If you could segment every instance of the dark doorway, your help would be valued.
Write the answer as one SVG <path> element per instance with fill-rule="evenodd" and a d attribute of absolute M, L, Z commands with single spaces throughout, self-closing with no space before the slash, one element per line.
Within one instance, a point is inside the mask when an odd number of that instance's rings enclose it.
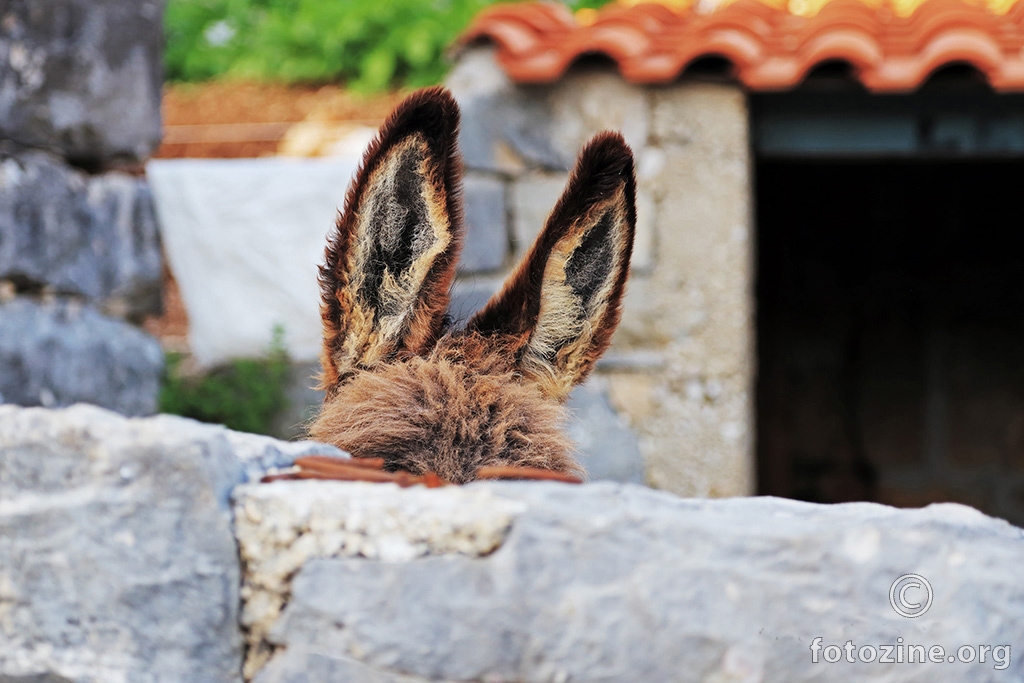
<path fill-rule="evenodd" d="M 1024 162 L 1014 159 L 969 160 L 945 158 L 829 159 L 761 156 L 756 168 L 758 249 L 758 331 L 757 446 L 759 493 L 823 502 L 871 500 L 908 507 L 940 501 L 963 502 L 1024 525 Z"/>

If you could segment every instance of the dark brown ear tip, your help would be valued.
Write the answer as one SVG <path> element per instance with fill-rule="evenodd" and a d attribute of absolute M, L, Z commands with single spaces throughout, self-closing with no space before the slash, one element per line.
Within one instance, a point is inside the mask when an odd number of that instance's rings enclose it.
<path fill-rule="evenodd" d="M 580 155 L 578 167 L 588 170 L 596 175 L 609 177 L 629 175 L 631 178 L 634 174 L 634 159 L 632 150 L 620 133 L 613 131 L 604 131 L 594 136 L 586 145 Z"/>
<path fill-rule="evenodd" d="M 437 139 L 454 138 L 457 133 L 460 119 L 460 112 L 457 102 L 449 90 L 440 85 L 415 91 L 399 104 L 389 118 L 384 128 L 394 134 L 402 135 L 415 131 L 422 131 L 428 138 Z"/>

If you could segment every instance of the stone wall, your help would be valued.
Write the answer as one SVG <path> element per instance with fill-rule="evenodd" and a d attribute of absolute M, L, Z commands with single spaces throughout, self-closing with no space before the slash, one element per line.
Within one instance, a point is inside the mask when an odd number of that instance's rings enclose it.
<path fill-rule="evenodd" d="M 463 108 L 462 150 L 467 171 L 466 186 L 468 237 L 454 311 L 466 317 L 489 295 L 539 231 L 562 190 L 578 151 L 593 134 L 604 129 L 620 130 L 636 154 L 639 181 L 637 235 L 623 321 L 609 352 L 599 365 L 595 385 L 637 435 L 649 484 L 684 495 L 725 496 L 749 494 L 754 490 L 752 396 L 754 369 L 750 153 L 746 96 L 737 85 L 690 81 L 653 89 L 627 84 L 608 66 L 578 65 L 551 86 L 517 86 L 508 79 L 487 47 L 463 51 L 447 83 Z"/>
<path fill-rule="evenodd" d="M 675 681 L 700 683 L 842 680 L 947 683 L 1021 680 L 1024 658 L 1011 656 L 1024 640 L 1024 587 L 1018 578 L 1024 558 L 1024 530 L 955 503 L 902 511 L 877 504 L 818 505 L 770 498 L 691 500 L 629 484 L 479 483 L 464 487 L 399 489 L 389 484 L 310 482 L 255 483 L 264 472 L 312 452 L 346 456 L 316 443 L 285 443 L 171 416 L 131 420 L 88 405 L 58 411 L 0 405 L 0 681 L 95 682 L 242 681 L 244 676 L 260 683 L 483 681 Z M 930 607 L 914 619 L 899 615 L 890 604 L 891 585 L 909 571 L 922 575 L 934 589 Z M 940 662 L 868 663 L 899 646 L 944 649 Z M 928 601 L 925 592 L 910 588 L 904 599 Z"/>
<path fill-rule="evenodd" d="M 163 357 L 156 342 L 130 324 L 159 309 L 162 260 L 151 196 L 144 180 L 135 171 L 159 143 L 163 3 L 158 0 L 15 0 L 0 7 L 0 369 L 0 400 L 25 405 L 65 405 L 84 400 L 132 414 L 154 412 Z"/>

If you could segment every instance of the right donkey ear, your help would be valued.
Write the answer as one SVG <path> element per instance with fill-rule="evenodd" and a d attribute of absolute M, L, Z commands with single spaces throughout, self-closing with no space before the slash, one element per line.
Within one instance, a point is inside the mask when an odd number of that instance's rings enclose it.
<path fill-rule="evenodd" d="M 357 368 L 369 368 L 402 354 L 416 355 L 428 351 L 441 333 L 462 236 L 459 158 L 457 148 L 459 109 L 449 91 L 439 87 L 420 91 L 407 98 L 389 117 L 368 150 L 347 195 L 345 207 L 328 242 L 320 275 L 323 339 L 321 388 L 330 390 Z"/>
<path fill-rule="evenodd" d="M 520 372 L 537 383 L 546 395 L 564 401 L 573 386 L 584 380 L 610 342 L 618 323 L 634 238 L 636 215 L 635 203 L 636 185 L 633 156 L 622 136 L 608 132 L 597 135 L 582 151 L 565 190 L 532 247 L 505 285 L 466 326 L 484 335 L 503 334 L 510 341 Z"/>

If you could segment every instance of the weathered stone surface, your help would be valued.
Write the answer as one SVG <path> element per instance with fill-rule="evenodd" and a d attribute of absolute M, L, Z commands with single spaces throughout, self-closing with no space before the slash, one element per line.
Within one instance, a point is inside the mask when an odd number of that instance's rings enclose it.
<path fill-rule="evenodd" d="M 386 562 L 405 561 L 430 554 L 452 552 L 480 558 L 500 546 L 512 522 L 513 514 L 523 507 L 513 502 L 496 498 L 488 492 L 452 487 L 453 492 L 441 502 L 427 489 L 416 487 L 406 495 L 396 495 L 395 486 L 357 483 L 354 496 L 328 482 L 281 482 L 271 486 L 259 485 L 236 488 L 236 529 L 241 557 L 246 567 L 242 595 L 243 604 L 241 620 L 249 647 L 245 669 L 247 679 L 259 671 L 273 652 L 267 636 L 290 597 L 292 576 L 310 559 L 335 556 L 362 556 Z"/>
<path fill-rule="evenodd" d="M 551 143 L 551 109 L 543 88 L 518 86 L 512 82 L 497 63 L 491 48 L 475 48 L 464 51 L 446 81 L 462 110 L 462 122 L 460 130 L 460 149 L 467 169 L 516 174 L 529 167 L 565 170 L 569 167 Z"/>
<path fill-rule="evenodd" d="M 873 504 L 823 506 L 776 499 L 687 500 L 630 485 L 486 484 L 426 491 L 364 485 L 302 482 L 238 490 L 238 519 L 250 503 L 260 510 L 247 533 L 273 542 L 250 544 L 249 567 L 263 567 L 253 558 L 301 555 L 308 558 L 291 583 L 289 601 L 267 637 L 278 651 L 256 679 L 260 683 L 325 680 L 406 681 L 434 680 L 543 681 L 561 680 L 788 681 L 846 680 L 948 682 L 1017 680 L 1024 672 L 1024 661 L 1002 649 L 1000 665 L 989 648 L 986 663 L 889 664 L 813 661 L 812 644 L 870 646 L 882 657 L 881 645 L 939 645 L 954 656 L 960 646 L 1016 646 L 1024 636 L 1024 588 L 1018 576 L 1024 557 L 1024 531 L 955 503 L 904 511 Z M 909 571 L 923 575 L 935 590 L 931 610 L 912 620 L 896 614 L 888 601 L 892 582 Z M 422 521 L 464 518 L 475 528 L 511 529 L 492 553 L 484 545 L 442 550 L 453 526 Z M 910 590 L 908 601 L 924 597 Z"/>
<path fill-rule="evenodd" d="M 464 179 L 464 188 L 466 236 L 458 266 L 459 273 L 468 274 L 496 270 L 504 265 L 509 245 L 505 196 L 505 184 L 498 178 L 470 172 Z"/>
<path fill-rule="evenodd" d="M 162 1 L 154 0 L 7 0 L 0 8 L 0 136 L 30 146 L 52 150 L 67 158 L 91 162 L 120 158 L 145 159 L 160 141 L 160 97 L 162 81 Z"/>
<path fill-rule="evenodd" d="M 640 157 L 641 181 L 655 206 L 654 262 L 648 273 L 630 279 L 616 344 L 620 349 L 658 349 L 667 361 L 649 393 L 650 411 L 632 423 L 641 435 L 641 446 L 648 468 L 648 482 L 682 495 L 705 496 L 744 495 L 754 490 L 753 435 L 754 331 L 752 209 L 747 105 L 743 92 L 734 85 L 684 82 L 652 91 L 651 136 L 661 147 L 658 155 L 647 149 Z"/>
<path fill-rule="evenodd" d="M 566 167 L 571 167 L 583 146 L 598 132 L 609 130 L 620 132 L 634 151 L 642 150 L 648 143 L 650 123 L 648 102 L 650 89 L 628 83 L 615 71 L 602 66 L 578 67 L 571 68 L 550 90 L 551 130 L 551 143 Z"/>
<path fill-rule="evenodd" d="M 146 415 L 156 411 L 164 355 L 157 341 L 133 326 L 103 316 L 90 306 L 68 301 L 38 302 L 20 297 L 6 303 L 0 303 L 0 392 L 8 402 L 21 405 L 54 407 L 86 402 L 105 407 L 126 415 Z"/>
<path fill-rule="evenodd" d="M 566 430 L 576 444 L 579 452 L 578 459 L 585 469 L 590 481 L 609 480 L 641 484 L 645 481 L 644 464 L 637 438 L 624 421 L 614 410 L 608 400 L 605 379 L 599 376 L 591 376 L 586 382 L 573 390 L 567 403 L 567 407 L 571 416 Z"/>
<path fill-rule="evenodd" d="M 94 407 L 81 405 L 60 411 L 0 405 L 0 681 L 50 681 L 146 683 L 160 681 L 240 681 L 243 643 L 238 625 L 239 566 L 228 498 L 233 486 L 261 475 L 268 467 L 289 465 L 298 455 L 332 449 L 307 443 L 289 444 L 171 416 L 130 420 Z"/>
<path fill-rule="evenodd" d="M 626 83 L 618 74 L 605 68 L 574 67 L 552 87 L 515 85 L 498 64 L 490 47 L 478 47 L 464 51 L 446 81 L 463 111 L 460 145 L 467 168 L 517 175 L 528 169 L 567 170 L 571 168 L 584 144 L 595 134 L 604 130 L 619 130 L 635 151 L 647 146 L 651 125 L 647 89 Z"/>
<path fill-rule="evenodd" d="M 0 279 L 10 279 L 26 287 L 49 287 L 57 292 L 82 296 L 122 314 L 137 316 L 160 310 L 162 256 L 152 198 L 145 180 L 120 173 L 86 176 L 46 153 L 32 151 L 17 153 L 0 148 Z"/>
<path fill-rule="evenodd" d="M 555 204 L 564 192 L 569 177 L 565 174 L 550 174 L 529 174 L 515 181 L 512 186 L 511 199 L 513 243 L 517 256 L 521 256 L 528 250 L 543 227 Z"/>

